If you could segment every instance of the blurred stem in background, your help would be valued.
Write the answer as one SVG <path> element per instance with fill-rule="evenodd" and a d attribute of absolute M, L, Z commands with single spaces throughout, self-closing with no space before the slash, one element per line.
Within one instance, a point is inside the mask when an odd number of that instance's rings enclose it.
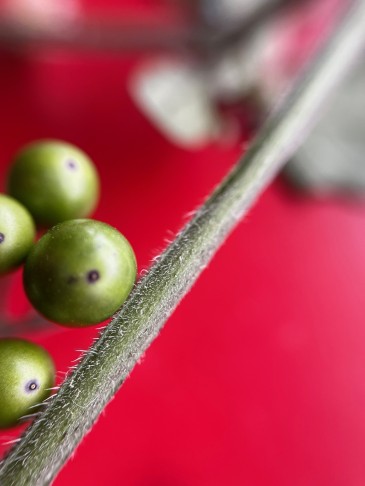
<path fill-rule="evenodd" d="M 40 416 L 27 430 L 22 438 L 9 453 L 0 467 L 0 485 L 5 486 L 49 485 L 85 435 L 161 329 L 169 316 L 206 266 L 222 243 L 306 137 L 320 113 L 323 105 L 349 72 L 365 48 L 365 4 L 363 0 L 353 0 L 346 5 L 348 11 L 319 56 L 264 126 L 246 154 L 198 210 L 193 218 L 157 260 L 146 275 L 141 279 L 123 308 L 103 331 L 100 337 L 83 357 L 81 362 L 66 379 L 61 387 Z"/>
<path fill-rule="evenodd" d="M 263 23 L 286 8 L 305 3 L 311 0 L 266 0 L 260 2 L 237 19 L 226 19 L 219 11 L 215 2 L 181 2 L 181 11 L 192 9 L 196 12 L 192 19 L 187 19 L 181 16 L 182 21 L 169 26 L 167 22 L 146 19 L 138 22 L 134 19 L 123 18 L 111 20 L 101 15 L 97 18 L 62 16 L 55 22 L 46 22 L 43 17 L 37 22 L 36 12 L 28 20 L 24 20 L 20 11 L 19 18 L 0 16 L 0 42 L 3 46 L 23 48 L 35 47 L 40 48 L 67 48 L 81 50 L 94 50 L 109 51 L 121 54 L 126 52 L 175 51 L 186 51 L 196 55 L 215 55 L 230 46 L 247 38 Z M 224 21 L 218 23 L 219 18 Z M 50 10 L 51 20 L 53 15 Z"/>
<path fill-rule="evenodd" d="M 43 331 L 52 327 L 57 331 L 57 327 L 52 325 L 51 323 L 43 318 L 31 308 L 25 315 L 17 317 L 13 315 L 9 307 L 9 302 L 15 277 L 11 273 L 9 275 L 2 275 L 0 278 L 0 338 L 18 336 Z"/>

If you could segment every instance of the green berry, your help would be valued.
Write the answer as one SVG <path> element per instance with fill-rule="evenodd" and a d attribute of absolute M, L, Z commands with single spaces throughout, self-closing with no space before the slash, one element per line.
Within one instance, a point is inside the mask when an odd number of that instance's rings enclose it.
<path fill-rule="evenodd" d="M 15 269 L 23 262 L 33 245 L 35 234 L 35 226 L 31 216 L 27 210 L 16 200 L 4 194 L 0 194 L 0 275 Z"/>
<path fill-rule="evenodd" d="M 53 361 L 47 351 L 38 345 L 22 339 L 6 339 L 0 339 L 0 428 L 5 428 L 17 425 L 19 420 L 24 416 L 35 412 L 37 409 L 36 405 L 39 404 L 50 395 L 50 388 L 54 387 L 55 374 Z"/>
<path fill-rule="evenodd" d="M 11 167 L 8 179 L 8 193 L 20 201 L 32 214 L 37 224 L 44 226 L 50 226 L 69 219 L 88 217 L 96 206 L 99 195 L 99 181 L 97 172 L 89 157 L 79 149 L 67 143 L 59 141 L 47 140 L 33 143 L 27 146 L 17 154 Z"/>
<path fill-rule="evenodd" d="M 112 227 L 102 222 L 84 219 L 63 222 L 49 230 L 32 249 L 27 259 L 24 271 L 24 287 L 29 299 L 35 308 L 48 319 L 57 323 L 73 327 L 80 327 L 98 323 L 110 317 L 123 303 L 132 289 L 136 276 L 136 262 L 133 250 L 122 234 Z"/>

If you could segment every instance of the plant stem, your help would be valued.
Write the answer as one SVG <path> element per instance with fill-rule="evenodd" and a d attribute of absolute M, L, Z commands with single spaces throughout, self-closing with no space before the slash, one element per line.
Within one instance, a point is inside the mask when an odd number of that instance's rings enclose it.
<path fill-rule="evenodd" d="M 355 0 L 348 3 L 348 11 L 320 56 L 285 100 L 282 106 L 267 122 L 245 156 L 216 189 L 191 220 L 140 281 L 122 309 L 105 329 L 74 371 L 68 376 L 60 389 L 40 416 L 26 431 L 21 441 L 10 452 L 0 467 L 0 485 L 5 486 L 37 486 L 50 484 L 104 408 L 125 380 L 138 360 L 158 334 L 166 320 L 214 255 L 218 248 L 238 222 L 246 213 L 305 137 L 315 121 L 325 101 L 343 79 L 363 50 L 365 43 L 365 1 Z"/>

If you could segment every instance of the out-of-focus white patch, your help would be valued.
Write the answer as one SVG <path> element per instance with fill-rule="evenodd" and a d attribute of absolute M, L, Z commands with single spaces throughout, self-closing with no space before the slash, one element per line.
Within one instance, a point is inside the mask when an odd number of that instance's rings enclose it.
<path fill-rule="evenodd" d="M 320 197 L 325 197 L 334 193 L 351 194 L 364 197 L 365 191 L 365 92 L 364 88 L 365 72 L 365 62 L 362 62 L 348 77 L 345 83 L 336 89 L 336 99 L 322 111 L 322 118 L 317 124 L 315 130 L 311 133 L 306 142 L 297 152 L 295 156 L 286 169 L 287 174 L 291 180 Z"/>
<path fill-rule="evenodd" d="M 320 44 L 320 39 L 325 39 L 327 34 L 343 7 L 343 0 L 322 0 L 318 2 L 308 2 L 298 3 L 295 9 L 291 9 L 271 21 L 271 33 L 262 52 L 261 72 L 259 86 L 263 99 L 269 106 L 275 105 L 277 101 L 293 82 L 303 68 L 314 55 Z M 304 27 L 306 32 L 305 36 L 299 34 Z"/>
<path fill-rule="evenodd" d="M 215 65 L 211 69 L 212 89 L 213 95 L 224 101 L 230 102 L 243 97 L 255 87 L 260 85 L 262 76 L 264 52 L 268 44 L 271 40 L 271 29 L 265 25 L 254 34 L 250 42 L 246 42 L 240 43 L 229 49 L 227 49 Z"/>
<path fill-rule="evenodd" d="M 276 19 L 271 25 L 267 33 L 267 40 L 264 47 L 261 52 L 261 68 L 258 80 L 258 85 L 263 101 L 270 107 L 276 104 L 276 101 L 281 94 L 285 92 L 293 77 L 286 72 L 286 60 L 288 48 L 288 42 L 292 43 L 292 35 L 290 23 L 285 19 Z"/>
<path fill-rule="evenodd" d="M 196 149 L 206 145 L 216 138 L 221 129 L 221 122 L 210 95 L 209 80 L 193 66 L 183 60 L 167 59 L 159 59 L 147 63 L 139 67 L 132 77 L 130 83 L 130 91 L 135 101 L 144 114 L 149 118 L 170 141 L 185 148 Z"/>
<path fill-rule="evenodd" d="M 62 29 L 67 26 L 79 16 L 80 10 L 79 0 L 4 0 L 3 10 L 8 18 L 16 24 L 23 25 L 34 29 L 49 30 L 55 31 Z"/>

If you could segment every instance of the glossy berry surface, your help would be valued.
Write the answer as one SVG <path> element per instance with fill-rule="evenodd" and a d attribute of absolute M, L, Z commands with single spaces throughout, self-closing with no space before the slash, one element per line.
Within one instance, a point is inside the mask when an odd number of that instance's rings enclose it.
<path fill-rule="evenodd" d="M 43 236 L 31 251 L 25 265 L 24 276 L 24 288 L 33 306 L 48 319 L 67 326 L 84 326 L 98 323 L 110 317 L 123 303 L 132 289 L 136 276 L 136 262 L 134 253 L 129 243 L 119 231 L 102 222 L 84 219 L 66 221 L 54 227 Z"/>
<path fill-rule="evenodd" d="M 20 419 L 24 416 L 35 412 L 37 407 L 34 406 L 40 403 L 50 395 L 50 388 L 54 387 L 55 374 L 54 365 L 50 356 L 46 350 L 39 346 L 26 340 L 9 338 L 10 339 L 0 339 L 0 428 L 7 428 L 18 424 Z"/>
<path fill-rule="evenodd" d="M 29 252 L 33 245 L 35 234 L 35 226 L 32 218 L 28 211 L 16 200 L 4 194 L 0 194 L 0 275 L 15 269 L 21 264 Z"/>
<path fill-rule="evenodd" d="M 8 178 L 8 193 L 25 205 L 33 216 L 37 224 L 44 226 L 50 226 L 69 219 L 85 217 L 89 216 L 96 206 L 99 195 L 99 181 L 97 172 L 90 158 L 78 148 L 70 144 L 59 141 L 46 140 L 33 143 L 27 146 L 17 154 L 12 164 Z"/>

